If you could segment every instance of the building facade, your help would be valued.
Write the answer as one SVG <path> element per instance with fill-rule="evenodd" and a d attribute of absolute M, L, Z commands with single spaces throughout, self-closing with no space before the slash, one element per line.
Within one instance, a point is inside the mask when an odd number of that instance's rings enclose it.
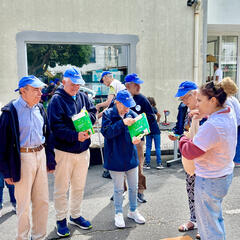
<path fill-rule="evenodd" d="M 163 115 L 163 110 L 170 110 L 170 120 L 175 121 L 178 103 L 174 96 L 179 84 L 183 81 L 194 79 L 194 68 L 197 72 L 197 82 L 202 83 L 202 69 L 205 56 L 204 49 L 202 21 L 202 10 L 201 6 L 198 14 L 200 18 L 198 32 L 194 35 L 195 24 L 194 7 L 187 6 L 187 1 L 171 0 L 153 0 L 149 1 L 141 0 L 124 0 L 118 1 L 98 0 L 53 0 L 49 1 L 45 0 L 21 0 L 0 0 L 0 38 L 1 42 L 0 49 L 1 54 L 0 63 L 0 102 L 5 103 L 16 96 L 15 90 L 20 77 L 27 74 L 27 43 L 74 44 L 87 44 L 99 46 L 106 46 L 109 54 L 105 56 L 109 62 L 113 60 L 108 56 L 119 54 L 113 46 L 125 47 L 127 54 L 127 60 L 124 55 L 113 64 L 123 65 L 127 63 L 126 69 L 127 73 L 136 72 L 145 81 L 141 91 L 147 96 L 155 97 L 159 110 Z M 197 56 L 194 53 L 195 43 L 194 36 L 198 38 Z M 193 64 L 196 57 L 198 65 Z"/>
<path fill-rule="evenodd" d="M 236 0 L 229 1 L 223 0 L 209 0 L 208 3 L 208 26 L 207 49 L 207 54 L 215 57 L 213 58 L 219 65 L 223 72 L 223 77 L 231 77 L 237 84 L 239 88 L 240 85 L 239 65 L 240 47 L 240 17 L 239 13 L 240 7 L 240 1 Z M 207 62 L 207 74 L 206 79 L 214 74 L 213 66 L 213 62 Z"/>

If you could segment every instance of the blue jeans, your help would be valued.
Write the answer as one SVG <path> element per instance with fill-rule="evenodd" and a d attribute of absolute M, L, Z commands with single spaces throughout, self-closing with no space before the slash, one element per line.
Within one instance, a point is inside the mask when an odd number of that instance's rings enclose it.
<path fill-rule="evenodd" d="M 240 163 L 240 126 L 238 126 L 237 140 L 236 151 L 235 156 L 233 160 L 235 163 Z"/>
<path fill-rule="evenodd" d="M 161 143 L 160 134 L 150 134 L 146 136 L 146 149 L 145 162 L 148 164 L 150 164 L 151 157 L 152 141 L 153 139 L 154 141 L 155 147 L 157 160 L 157 164 L 161 164 L 161 152 L 160 145 Z"/>
<path fill-rule="evenodd" d="M 0 173 L 0 208 L 2 208 L 3 200 L 3 193 L 4 185 L 5 183 L 8 189 L 10 198 L 10 202 L 13 204 L 16 204 L 16 200 L 14 196 L 14 185 L 10 185 L 5 182 L 2 173 Z"/>
<path fill-rule="evenodd" d="M 195 207 L 198 229 L 202 240 L 225 240 L 226 238 L 223 218 L 222 213 L 222 202 L 227 193 L 233 178 L 233 174 L 231 174 L 226 176 L 218 178 L 203 178 L 196 175 L 195 186 Z"/>
<path fill-rule="evenodd" d="M 110 171 L 114 186 L 114 199 L 115 213 L 122 213 L 123 211 L 122 206 L 123 202 L 124 184 L 124 179 L 125 175 L 127 177 L 128 187 L 129 203 L 130 207 L 130 211 L 135 211 L 137 207 L 137 200 L 138 180 L 138 167 L 134 168 L 124 172 Z"/>

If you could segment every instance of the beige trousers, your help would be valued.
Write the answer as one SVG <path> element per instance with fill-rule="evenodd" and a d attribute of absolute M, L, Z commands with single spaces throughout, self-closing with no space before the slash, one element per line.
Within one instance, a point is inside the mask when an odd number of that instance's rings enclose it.
<path fill-rule="evenodd" d="M 55 172 L 54 195 L 54 201 L 56 213 L 56 220 L 59 221 L 67 218 L 68 208 L 67 192 L 69 191 L 70 201 L 69 199 L 70 205 L 70 214 L 72 218 L 77 218 L 81 216 L 81 204 L 83 197 L 86 180 L 88 170 L 90 155 L 89 150 L 83 152 L 79 154 L 65 152 L 55 149 L 55 158 L 57 163 Z"/>
<path fill-rule="evenodd" d="M 17 209 L 18 227 L 17 240 L 29 240 L 30 224 L 30 207 L 32 202 L 32 227 L 31 236 L 33 240 L 37 240 L 44 239 L 46 235 L 47 230 L 48 208 L 48 183 L 46 163 L 45 148 L 38 152 L 28 153 L 21 153 L 21 177 L 20 181 L 15 183 L 15 196 L 17 203 Z"/>
<path fill-rule="evenodd" d="M 136 145 L 138 157 L 139 158 L 138 175 L 138 191 L 139 193 L 143 193 L 146 188 L 146 178 L 143 174 L 144 155 L 144 149 L 143 151 L 144 145 L 144 141 L 141 141 L 140 143 Z"/>

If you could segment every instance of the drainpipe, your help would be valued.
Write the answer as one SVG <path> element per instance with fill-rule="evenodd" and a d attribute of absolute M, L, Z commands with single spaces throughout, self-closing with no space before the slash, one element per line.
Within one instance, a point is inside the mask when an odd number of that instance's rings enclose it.
<path fill-rule="evenodd" d="M 199 26 L 200 12 L 201 0 L 198 0 L 195 5 L 194 12 L 194 26 L 195 24 L 194 31 L 194 65 L 193 63 L 194 69 L 193 68 L 194 73 L 194 82 L 198 84 L 200 83 L 198 79 L 199 63 Z"/>

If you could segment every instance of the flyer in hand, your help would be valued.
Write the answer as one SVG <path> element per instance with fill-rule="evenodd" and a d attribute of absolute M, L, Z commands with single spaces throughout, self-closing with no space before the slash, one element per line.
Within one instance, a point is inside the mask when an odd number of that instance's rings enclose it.
<path fill-rule="evenodd" d="M 82 109 L 79 113 L 73 116 L 72 119 L 74 125 L 77 132 L 82 132 L 88 130 L 89 134 L 93 134 L 95 133 L 93 127 L 92 123 L 87 110 L 86 109 Z"/>
<path fill-rule="evenodd" d="M 130 126 L 128 126 L 129 132 L 132 140 L 134 136 L 140 139 L 144 136 L 150 133 L 150 130 L 147 118 L 145 113 L 143 113 L 141 114 L 135 118 L 136 122 Z"/>

